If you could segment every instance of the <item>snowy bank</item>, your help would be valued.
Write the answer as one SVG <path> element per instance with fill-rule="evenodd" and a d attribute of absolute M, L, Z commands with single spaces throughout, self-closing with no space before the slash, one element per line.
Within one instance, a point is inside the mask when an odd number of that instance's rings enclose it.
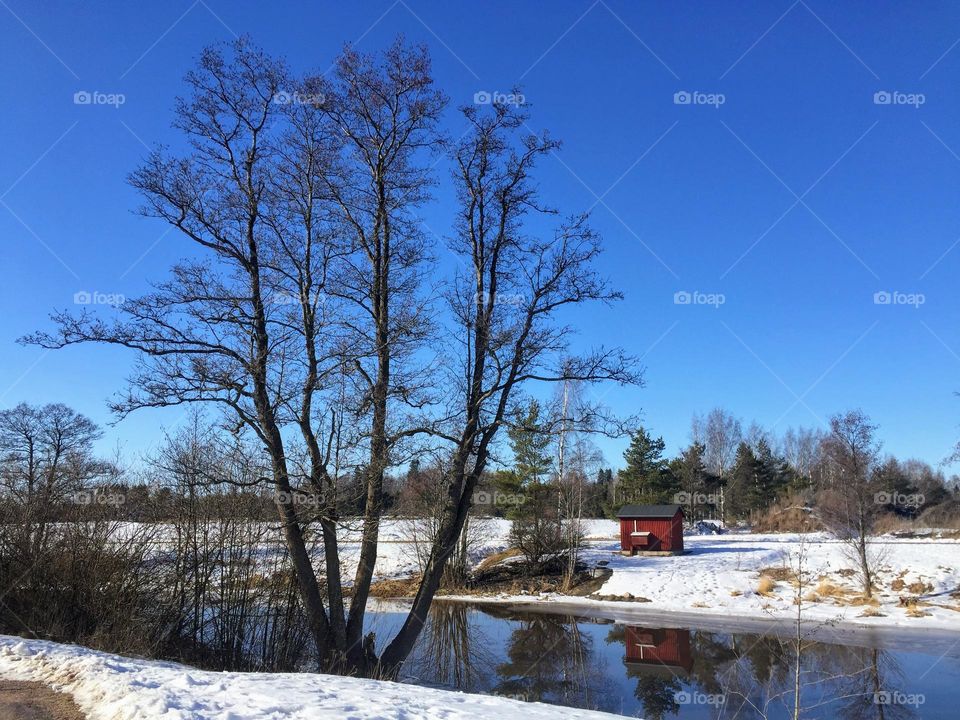
<path fill-rule="evenodd" d="M 425 688 L 413 685 L 309 673 L 289 674 L 205 672 L 174 663 L 127 658 L 81 647 L 0 635 L 0 675 L 3 679 L 38 681 L 70 694 L 80 709 L 92 720 L 302 720 L 322 718 L 368 720 L 511 720 L 561 720 L 565 718 L 608 719 L 620 716 L 495 697 Z"/>
<path fill-rule="evenodd" d="M 578 607 L 583 615 L 597 614 L 602 609 L 627 611 L 631 614 L 671 612 L 691 616 L 793 621 L 797 613 L 797 590 L 790 578 L 780 577 L 761 593 L 760 573 L 780 570 L 787 573 L 797 566 L 799 553 L 804 552 L 803 568 L 810 584 L 803 590 L 802 615 L 806 622 L 869 628 L 890 627 L 960 631 L 960 543 L 955 539 L 876 537 L 870 544 L 882 558 L 877 565 L 876 588 L 872 604 L 863 604 L 851 561 L 844 545 L 825 533 L 806 534 L 743 534 L 687 536 L 683 539 L 688 553 L 680 556 L 620 556 L 618 542 L 593 541 L 585 545 L 582 557 L 590 566 L 604 560 L 612 574 L 593 597 L 578 598 L 552 593 L 535 596 L 489 596 L 484 600 L 541 605 L 557 603 Z M 901 598 L 911 600 L 911 605 L 902 605 Z M 476 595 L 461 599 L 476 602 Z"/>

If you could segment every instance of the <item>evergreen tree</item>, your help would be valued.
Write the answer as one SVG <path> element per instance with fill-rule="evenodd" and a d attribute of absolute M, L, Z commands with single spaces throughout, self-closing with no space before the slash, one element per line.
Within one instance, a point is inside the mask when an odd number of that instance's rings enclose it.
<path fill-rule="evenodd" d="M 753 488 L 750 505 L 751 509 L 756 510 L 766 509 L 771 505 L 790 483 L 791 475 L 789 467 L 784 459 L 774 454 L 769 444 L 765 439 L 760 439 L 757 444 L 755 455 L 757 464 L 757 473 Z"/>
<path fill-rule="evenodd" d="M 624 453 L 626 467 L 618 472 L 618 479 L 613 510 L 625 504 L 651 504 L 669 502 L 676 489 L 676 482 L 663 456 L 665 444 L 662 438 L 653 438 L 645 428 L 641 427 L 632 435 L 630 445 Z"/>
<path fill-rule="evenodd" d="M 725 519 L 739 519 L 747 516 L 751 507 L 752 494 L 757 483 L 758 465 L 757 459 L 751 447 L 745 442 L 741 442 L 737 450 L 733 468 L 728 477 L 725 494 Z"/>
<path fill-rule="evenodd" d="M 525 487 L 531 483 L 539 483 L 552 467 L 552 460 L 548 450 L 552 439 L 540 422 L 540 405 L 534 398 L 525 408 L 518 407 L 515 412 L 512 425 L 507 431 L 514 458 L 514 471 L 518 477 L 520 486 Z"/>
<path fill-rule="evenodd" d="M 689 521 L 700 519 L 704 516 L 704 507 L 707 503 L 708 485 L 710 478 L 705 465 L 705 447 L 702 443 L 694 442 L 682 452 L 672 463 L 672 471 L 677 480 L 679 491 L 678 501 L 685 505 L 685 512 Z"/>

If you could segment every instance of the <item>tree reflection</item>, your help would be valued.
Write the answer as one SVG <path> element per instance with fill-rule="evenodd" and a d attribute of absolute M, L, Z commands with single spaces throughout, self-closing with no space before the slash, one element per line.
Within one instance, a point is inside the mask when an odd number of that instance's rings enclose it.
<path fill-rule="evenodd" d="M 636 679 L 634 695 L 642 705 L 642 716 L 654 720 L 683 713 L 683 704 L 698 694 L 701 703 L 707 696 L 725 699 L 705 709 L 711 718 L 790 718 L 794 716 L 796 653 L 792 641 L 770 636 L 749 636 L 616 625 L 607 633 L 606 642 L 622 644 L 627 677 Z M 903 674 L 891 653 L 881 650 L 811 642 L 803 645 L 800 660 L 800 718 L 841 718 L 852 720 L 907 720 L 918 716 L 915 705 L 906 704 L 913 699 L 904 689 Z"/>
<path fill-rule="evenodd" d="M 639 626 L 610 625 L 604 631 L 584 619 L 536 613 L 517 613 L 510 608 L 477 610 L 465 604 L 436 602 L 420 644 L 405 666 L 416 681 L 470 691 L 583 708 L 623 712 L 630 706 L 617 686 L 625 677 L 632 681 L 640 717 L 657 720 L 679 716 L 744 719 L 790 718 L 794 716 L 797 653 L 794 640 L 767 635 L 742 635 Z M 857 720 L 909 720 L 920 717 L 916 705 L 907 704 L 911 698 L 903 673 L 891 652 L 809 640 L 800 646 L 800 718 Z M 622 664 L 608 667 L 597 641 L 604 641 L 622 657 Z M 695 708 L 687 705 L 692 697 L 696 703 L 711 702 Z M 504 638 L 500 628 L 510 629 Z"/>
<path fill-rule="evenodd" d="M 417 648 L 405 666 L 408 672 L 418 679 L 466 691 L 481 692 L 490 685 L 489 670 L 495 663 L 496 657 L 485 634 L 477 624 L 470 621 L 470 609 L 466 604 L 455 602 L 435 602 L 431 608 L 429 620 L 422 634 Z"/>
<path fill-rule="evenodd" d="M 604 671 L 604 662 L 594 656 L 592 638 L 582 632 L 575 618 L 532 614 L 520 616 L 520 622 L 510 635 L 507 648 L 507 660 L 495 667 L 500 680 L 494 689 L 495 693 L 529 701 L 557 703 L 568 706 L 595 709 L 605 709 L 615 706 L 615 700 L 604 691 L 609 682 Z"/>
<path fill-rule="evenodd" d="M 889 652 L 876 649 L 846 647 L 846 653 L 862 668 L 861 672 L 844 677 L 839 684 L 837 702 L 841 709 L 841 716 L 850 720 L 905 720 L 920 716 L 916 706 L 901 702 L 911 695 L 905 690 L 906 678 L 899 664 Z"/>

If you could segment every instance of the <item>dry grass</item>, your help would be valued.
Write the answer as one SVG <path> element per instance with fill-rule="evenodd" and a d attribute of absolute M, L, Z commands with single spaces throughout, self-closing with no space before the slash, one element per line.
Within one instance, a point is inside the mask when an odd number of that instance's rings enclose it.
<path fill-rule="evenodd" d="M 698 608 L 708 608 L 713 607 L 708 604 L 703 602 L 704 601 L 697 601 L 693 603 L 692 603 L 691 607 Z"/>
<path fill-rule="evenodd" d="M 480 562 L 474 572 L 480 572 L 496 565 L 506 559 L 520 555 L 521 551 L 516 548 L 509 548 L 503 551 L 489 555 Z"/>
<path fill-rule="evenodd" d="M 860 596 L 854 597 L 847 600 L 846 604 L 857 607 L 866 606 L 879 607 L 880 603 L 876 597 L 867 597 L 861 594 Z"/>
<path fill-rule="evenodd" d="M 792 568 L 785 566 L 780 566 L 778 567 L 769 567 L 761 569 L 760 574 L 770 578 L 775 581 L 796 581 L 797 577 L 795 572 Z"/>
<path fill-rule="evenodd" d="M 410 597 L 416 594 L 416 591 L 420 581 L 419 577 L 395 579 L 387 579 L 378 581 L 371 584 L 369 596 L 379 598 L 389 598 Z"/>
<path fill-rule="evenodd" d="M 791 497 L 776 503 L 753 522 L 753 531 L 764 533 L 793 532 L 810 532 L 823 529 L 820 523 L 805 506 L 804 500 L 800 497 Z"/>
<path fill-rule="evenodd" d="M 653 602 L 649 599 L 641 596 L 635 596 L 629 593 L 621 594 L 623 595 L 603 594 L 597 594 L 595 593 L 588 596 L 592 599 L 603 601 L 626 602 L 644 603 Z"/>
<path fill-rule="evenodd" d="M 928 594 L 934 590 L 933 586 L 930 582 L 924 583 L 922 580 L 914 582 L 907 586 L 907 590 L 912 593 L 918 595 Z"/>
<path fill-rule="evenodd" d="M 928 617 L 932 614 L 924 610 L 920 607 L 916 605 L 912 605 L 907 609 L 906 613 L 907 617 L 915 618 L 924 617 Z"/>
<path fill-rule="evenodd" d="M 859 617 L 887 617 L 884 613 L 880 612 L 878 608 L 867 606 L 863 611 Z"/>
<path fill-rule="evenodd" d="M 893 591 L 899 591 L 903 590 L 906 586 L 906 584 L 902 577 L 898 577 L 892 581 L 890 586 Z"/>
<path fill-rule="evenodd" d="M 875 530 L 876 534 L 880 535 L 888 533 L 911 531 L 915 526 L 914 522 L 904 518 L 891 514 L 884 514 L 876 519 Z"/>
<path fill-rule="evenodd" d="M 822 578 L 815 589 L 816 594 L 822 597 L 838 598 L 841 599 L 848 595 L 850 591 L 832 583 L 828 580 Z"/>
<path fill-rule="evenodd" d="M 776 582 L 770 577 L 766 575 L 761 575 L 756 590 L 757 594 L 765 596 L 770 596 L 776 587 Z"/>
<path fill-rule="evenodd" d="M 740 590 L 733 590 L 728 594 L 733 597 L 738 597 L 743 595 L 743 592 Z"/>

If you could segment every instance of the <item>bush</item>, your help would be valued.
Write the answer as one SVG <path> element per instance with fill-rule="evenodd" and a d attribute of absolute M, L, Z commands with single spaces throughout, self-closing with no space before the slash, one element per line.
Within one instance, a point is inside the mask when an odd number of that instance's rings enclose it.
<path fill-rule="evenodd" d="M 544 484 L 536 483 L 526 488 L 524 494 L 524 502 L 515 508 L 510 533 L 510 543 L 517 548 L 534 571 L 540 571 L 547 562 L 562 555 L 567 547 L 567 538 L 569 534 L 559 519 L 557 489 Z"/>

